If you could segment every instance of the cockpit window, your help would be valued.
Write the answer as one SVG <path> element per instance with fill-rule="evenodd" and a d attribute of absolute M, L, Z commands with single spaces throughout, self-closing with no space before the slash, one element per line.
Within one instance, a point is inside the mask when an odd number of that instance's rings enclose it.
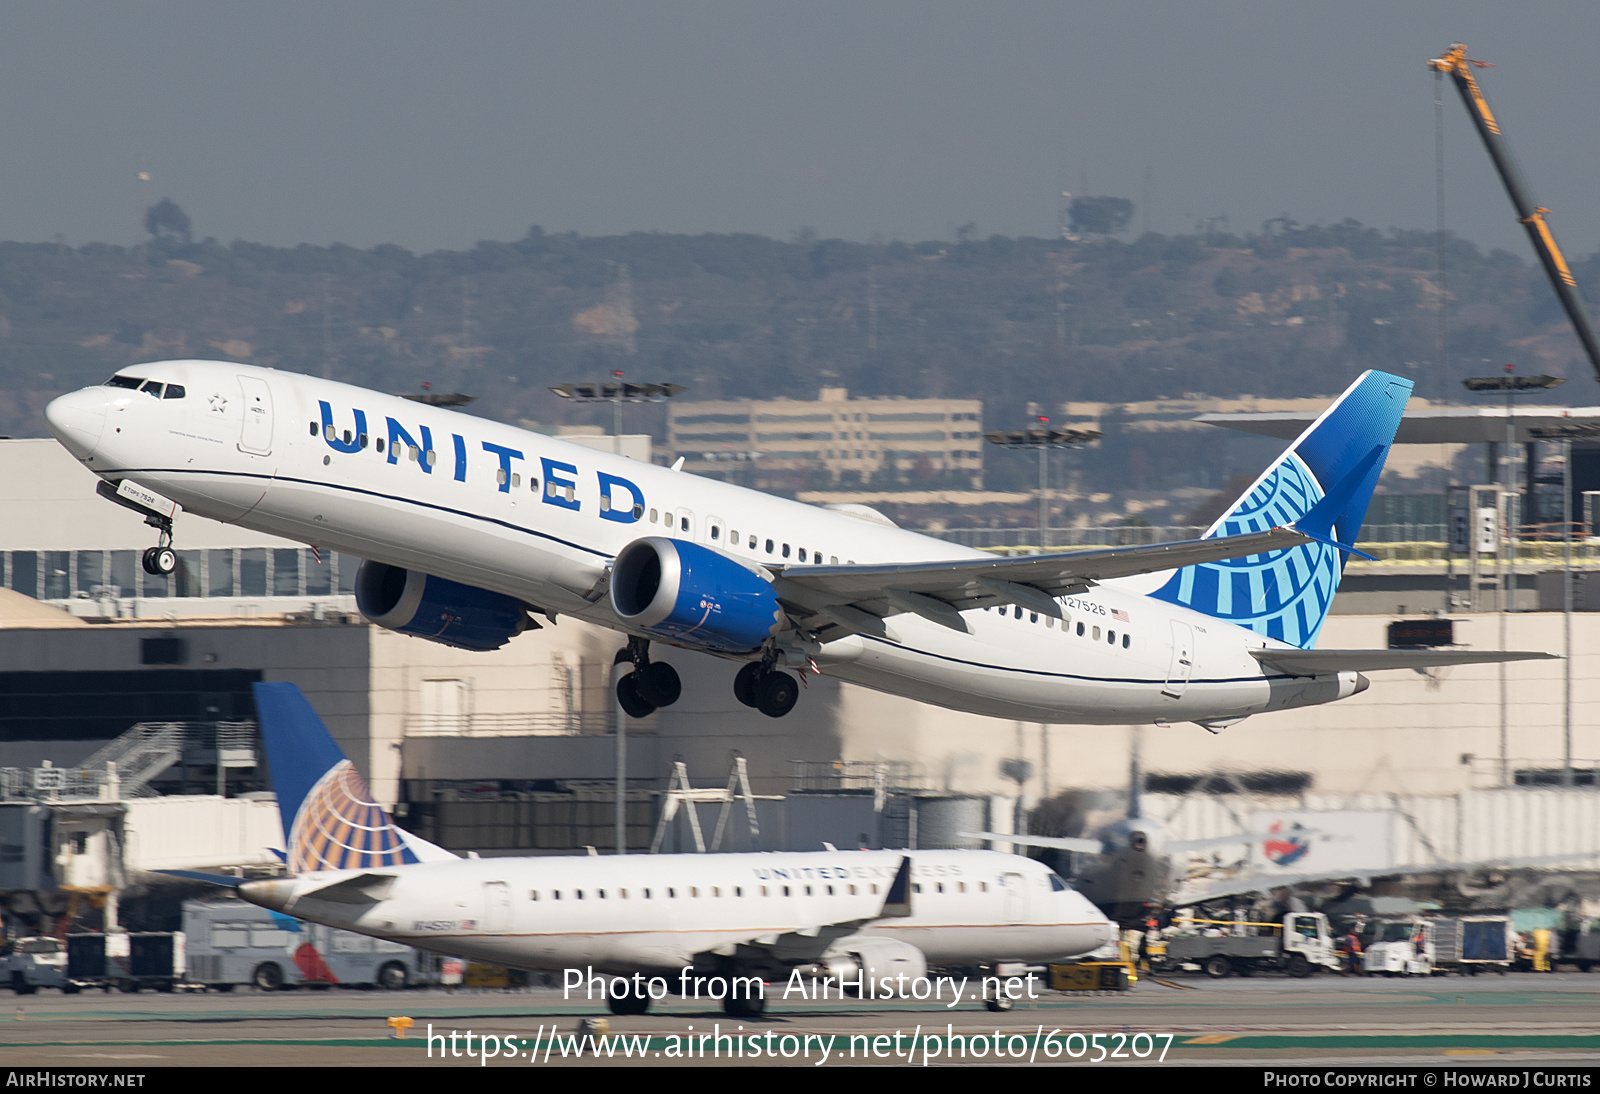
<path fill-rule="evenodd" d="M 132 389 L 137 390 L 144 381 L 140 378 L 119 375 L 115 375 L 106 382 L 105 386 L 119 388 Z"/>
<path fill-rule="evenodd" d="M 1058 892 L 1065 891 L 1070 891 L 1070 886 L 1060 877 L 1056 873 L 1052 872 L 1048 875 L 1052 891 Z"/>
<path fill-rule="evenodd" d="M 155 398 L 161 399 L 164 388 L 164 384 L 158 381 L 150 380 L 142 384 L 139 390 L 150 395 Z"/>
<path fill-rule="evenodd" d="M 172 384 L 168 384 L 165 389 L 163 398 L 168 400 L 185 398 L 186 390 L 182 385 Z"/>

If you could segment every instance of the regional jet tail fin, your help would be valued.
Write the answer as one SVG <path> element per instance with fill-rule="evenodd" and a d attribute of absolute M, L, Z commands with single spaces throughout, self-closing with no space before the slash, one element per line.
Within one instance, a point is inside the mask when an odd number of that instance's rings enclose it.
<path fill-rule="evenodd" d="M 1293 528 L 1314 542 L 1250 557 L 1191 565 L 1178 570 L 1152 595 L 1302 648 L 1312 647 L 1326 616 L 1413 387 L 1408 379 L 1368 370 L 1281 455 L 1208 530 L 1207 537 L 1240 535 L 1275 527 Z"/>
<path fill-rule="evenodd" d="M 252 687 L 273 789 L 276 793 L 285 836 L 289 872 L 294 875 L 331 870 L 365 869 L 458 857 L 399 828 L 375 800 L 352 763 L 345 756 L 303 694 L 291 683 L 254 683 Z"/>
<path fill-rule="evenodd" d="M 1362 672 L 1409 668 L 1418 669 L 1468 664 L 1486 664 L 1541 659 L 1556 659 L 1556 655 L 1540 652 L 1424 649 L 1416 650 L 1318 650 L 1254 649 L 1249 651 L 1264 666 L 1292 676 L 1313 676 L 1347 672 Z"/>

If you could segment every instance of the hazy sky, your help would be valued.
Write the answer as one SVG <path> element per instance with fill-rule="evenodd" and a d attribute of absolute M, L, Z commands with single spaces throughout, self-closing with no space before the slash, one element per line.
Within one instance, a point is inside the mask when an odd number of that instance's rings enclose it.
<path fill-rule="evenodd" d="M 1435 222 L 1433 77 L 1422 63 L 1459 39 L 1496 66 L 1480 76 L 1565 249 L 1577 255 L 1600 249 L 1599 3 L 1450 0 L 1014 2 L 471 2 L 429 3 L 280 0 L 258 3 L 11 0 L 0 11 L 0 239 L 133 242 L 144 202 L 170 195 L 191 214 L 197 234 L 274 243 L 396 243 L 421 251 L 519 237 L 530 224 L 597 235 L 630 230 L 752 232 L 787 237 L 803 226 L 843 238 L 944 239 L 969 221 L 983 234 L 1052 234 L 1061 190 L 1125 196 L 1143 206 L 1145 167 L 1154 179 L 1148 224 L 1159 232 L 1190 230 L 1196 218 L 1224 213 L 1242 231 L 1282 213 L 1306 222 L 1352 217 L 1382 227 L 1431 228 Z M 1453 89 L 1446 84 L 1447 225 L 1471 240 L 1529 252 Z M 155 177 L 143 193 L 134 176 L 140 163 Z"/>

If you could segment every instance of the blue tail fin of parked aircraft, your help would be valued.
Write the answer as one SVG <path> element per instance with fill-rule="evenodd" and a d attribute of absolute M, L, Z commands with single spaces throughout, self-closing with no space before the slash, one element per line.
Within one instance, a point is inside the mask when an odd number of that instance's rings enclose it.
<path fill-rule="evenodd" d="M 456 856 L 400 829 L 374 798 L 352 763 L 344 755 L 304 695 L 291 683 L 254 683 L 252 687 L 264 746 L 283 824 L 290 874 L 389 866 Z"/>
<path fill-rule="evenodd" d="M 1208 530 L 1206 536 L 1231 535 L 1306 522 L 1305 530 L 1319 541 L 1282 551 L 1180 569 L 1153 595 L 1302 648 L 1313 647 L 1341 578 L 1347 555 L 1338 545 L 1355 543 L 1413 385 L 1408 379 L 1368 370 L 1304 432 Z"/>

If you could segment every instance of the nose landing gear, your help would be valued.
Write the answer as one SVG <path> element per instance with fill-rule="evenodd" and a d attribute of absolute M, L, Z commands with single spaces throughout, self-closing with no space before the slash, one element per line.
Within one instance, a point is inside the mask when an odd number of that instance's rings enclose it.
<path fill-rule="evenodd" d="M 628 646 L 617 653 L 614 663 L 632 662 L 634 669 L 619 680 L 616 686 L 618 700 L 624 711 L 632 718 L 643 718 L 661 707 L 672 705 L 680 698 L 682 689 L 681 681 L 675 669 L 668 663 L 650 661 L 648 641 L 630 637 Z"/>
<path fill-rule="evenodd" d="M 162 576 L 169 575 L 176 570 L 176 553 L 168 546 L 158 546 L 144 550 L 142 558 L 142 566 L 147 574 Z"/>
<path fill-rule="evenodd" d="M 175 515 L 181 509 L 178 505 L 142 487 L 129 488 L 132 484 L 124 482 L 114 485 L 106 480 L 96 483 L 96 493 L 107 500 L 138 513 L 143 519 L 145 524 L 158 530 L 158 545 L 145 550 L 142 556 L 142 565 L 146 573 L 159 576 L 171 575 L 178 565 L 176 555 L 172 547 Z"/>
<path fill-rule="evenodd" d="M 146 523 L 158 528 L 159 532 L 158 545 L 144 550 L 142 557 L 142 566 L 146 573 L 159 576 L 171 575 L 175 570 L 177 563 L 176 553 L 171 546 L 173 535 L 173 525 L 170 518 L 155 516 L 147 517 Z"/>

